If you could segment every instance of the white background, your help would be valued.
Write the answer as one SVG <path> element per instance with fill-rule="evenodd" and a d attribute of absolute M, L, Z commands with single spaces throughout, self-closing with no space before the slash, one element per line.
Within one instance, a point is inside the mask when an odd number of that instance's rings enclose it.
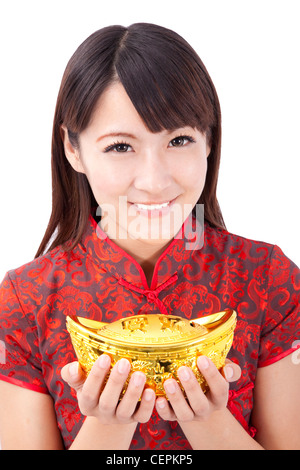
<path fill-rule="evenodd" d="M 1 162 L 0 183 L 1 223 L 0 237 L 1 245 L 0 278 L 5 272 L 33 259 L 46 228 L 51 208 L 50 148 L 53 114 L 60 81 L 67 61 L 82 41 L 96 30 L 111 24 L 128 25 L 135 22 L 153 22 L 173 29 L 183 36 L 196 49 L 206 66 L 218 90 L 223 116 L 223 144 L 218 196 L 228 230 L 246 237 L 278 244 L 288 256 L 300 266 L 299 233 L 299 171 L 300 153 L 299 149 L 300 69 L 299 63 L 300 39 L 298 0 L 212 0 L 172 1 L 168 0 L 134 1 L 53 0 L 48 2 L 35 0 L 1 2 L 0 12 L 1 58 L 0 91 L 1 105 Z"/>

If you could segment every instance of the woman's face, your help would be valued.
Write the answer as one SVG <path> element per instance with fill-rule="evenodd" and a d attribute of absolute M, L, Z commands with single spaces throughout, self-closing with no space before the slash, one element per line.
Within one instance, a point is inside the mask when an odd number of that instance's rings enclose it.
<path fill-rule="evenodd" d="M 174 237 L 198 200 L 204 187 L 207 168 L 207 157 L 210 151 L 205 135 L 191 127 L 180 128 L 170 132 L 165 130 L 155 134 L 148 130 L 133 105 L 121 84 L 117 82 L 109 87 L 101 96 L 89 125 L 79 136 L 79 149 L 73 149 L 65 132 L 65 147 L 66 155 L 75 170 L 84 173 L 87 177 L 96 200 L 102 211 L 101 228 L 124 248 L 134 250 L 134 243 L 138 240 L 144 245 L 162 247 Z"/>

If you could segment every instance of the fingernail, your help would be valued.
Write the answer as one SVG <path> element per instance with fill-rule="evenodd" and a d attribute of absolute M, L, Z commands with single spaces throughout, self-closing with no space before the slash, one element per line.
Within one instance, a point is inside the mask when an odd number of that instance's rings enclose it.
<path fill-rule="evenodd" d="M 145 390 L 143 395 L 145 400 L 149 402 L 150 401 L 153 399 L 154 395 L 154 391 L 150 388 L 149 388 Z"/>
<path fill-rule="evenodd" d="M 166 381 L 164 384 L 164 386 L 167 392 L 171 394 L 174 394 L 176 390 L 176 387 L 173 381 Z"/>
<path fill-rule="evenodd" d="M 100 368 L 105 369 L 109 366 L 110 362 L 110 357 L 108 355 L 104 354 L 102 354 L 98 359 L 97 363 Z"/>
<path fill-rule="evenodd" d="M 178 369 L 178 374 L 181 381 L 188 381 L 190 378 L 190 374 L 189 369 L 185 368 L 187 367 L 183 367 Z"/>
<path fill-rule="evenodd" d="M 71 364 L 69 368 L 69 372 L 72 377 L 74 377 L 78 375 L 78 364 L 79 363 L 75 362 Z"/>
<path fill-rule="evenodd" d="M 156 403 L 156 406 L 161 409 L 165 408 L 166 405 L 165 400 L 160 400 L 158 399 Z"/>
<path fill-rule="evenodd" d="M 198 358 L 197 363 L 199 368 L 203 370 L 204 370 L 208 369 L 210 364 L 209 365 L 209 361 L 205 356 L 201 356 L 199 357 Z"/>
<path fill-rule="evenodd" d="M 123 374 L 129 371 L 130 365 L 129 361 L 127 359 L 123 358 L 119 361 L 118 362 L 118 369 L 119 373 Z"/>
<path fill-rule="evenodd" d="M 224 369 L 226 379 L 229 380 L 233 377 L 234 373 L 233 368 L 229 366 L 226 366 Z"/>
<path fill-rule="evenodd" d="M 135 372 L 137 373 L 133 374 L 132 379 L 135 386 L 138 387 L 145 383 L 145 376 L 144 374 L 140 372 Z"/>

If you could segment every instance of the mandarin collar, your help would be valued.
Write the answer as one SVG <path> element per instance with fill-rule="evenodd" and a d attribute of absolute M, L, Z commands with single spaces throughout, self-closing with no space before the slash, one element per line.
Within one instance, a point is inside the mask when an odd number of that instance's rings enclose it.
<path fill-rule="evenodd" d="M 133 257 L 120 247 L 111 239 L 107 235 L 100 227 L 92 215 L 90 215 L 87 229 L 82 239 L 82 243 L 87 253 L 91 255 L 93 259 L 102 269 L 118 280 L 119 283 L 129 288 L 138 292 L 146 293 L 148 296 L 152 294 L 156 295 L 163 289 L 177 280 L 179 271 L 182 271 L 183 267 L 190 259 L 194 258 L 196 252 L 202 249 L 204 242 L 204 226 L 197 220 L 195 216 L 191 213 L 187 218 L 178 233 L 166 247 L 156 263 L 152 277 L 151 286 L 148 286 L 147 279 L 141 266 Z"/>

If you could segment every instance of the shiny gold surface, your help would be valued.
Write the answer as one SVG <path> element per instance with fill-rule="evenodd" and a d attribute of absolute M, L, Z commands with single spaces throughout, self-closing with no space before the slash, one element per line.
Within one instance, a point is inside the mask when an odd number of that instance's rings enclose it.
<path fill-rule="evenodd" d="M 149 314 L 127 317 L 111 323 L 99 322 L 80 317 L 67 317 L 67 327 L 79 362 L 83 370 L 88 374 L 97 358 L 103 353 L 110 355 L 113 367 L 118 360 L 125 357 L 132 363 L 131 371 L 123 391 L 125 392 L 131 374 L 135 371 L 143 371 L 147 377 L 146 386 L 154 389 L 157 396 L 165 396 L 163 383 L 167 378 L 174 377 L 181 386 L 177 373 L 178 368 L 183 365 L 190 366 L 205 393 L 208 388 L 207 383 L 197 367 L 196 362 L 198 355 L 208 356 L 218 369 L 222 368 L 233 341 L 234 330 L 236 323 L 236 313 L 232 310 L 227 310 L 189 321 L 178 316 L 154 314 Z"/>

